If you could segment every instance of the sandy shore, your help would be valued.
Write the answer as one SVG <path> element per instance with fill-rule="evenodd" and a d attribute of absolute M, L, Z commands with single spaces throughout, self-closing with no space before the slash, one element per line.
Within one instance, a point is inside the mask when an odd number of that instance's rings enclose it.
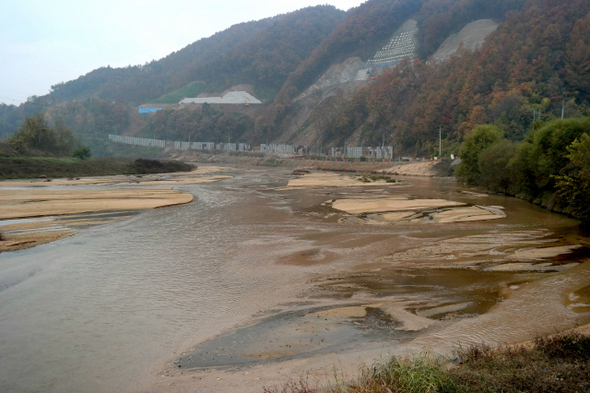
<path fill-rule="evenodd" d="M 57 223 L 40 220 L 23 223 L 14 223 L 8 220 L 32 219 L 42 217 L 70 216 L 103 212 L 130 211 L 158 208 L 189 203 L 194 199 L 191 194 L 181 192 L 172 188 L 143 188 L 135 186 L 178 185 L 211 183 L 232 177 L 214 174 L 225 170 L 219 166 L 202 167 L 191 172 L 137 176 L 115 176 L 69 179 L 60 179 L 49 181 L 42 179 L 1 181 L 0 186 L 0 225 L 2 236 L 0 243 L 0 252 L 27 248 L 61 239 L 75 234 L 74 226 L 104 224 L 114 220 L 71 219 Z M 90 189 L 88 186 L 123 186 L 126 188 Z M 68 186 L 68 189 L 55 189 L 56 186 Z"/>
<path fill-rule="evenodd" d="M 388 179 L 369 180 L 366 176 L 345 174 L 330 172 L 310 172 L 288 182 L 287 189 L 321 188 L 326 187 L 363 187 L 382 186 L 386 185 L 391 186 L 398 184 L 397 182 L 387 182 Z"/>
<path fill-rule="evenodd" d="M 139 188 L 137 189 L 83 190 L 79 189 L 69 190 L 12 190 L 8 191 L 0 190 L 0 220 L 79 214 L 103 211 L 116 211 L 149 209 L 187 203 L 193 201 L 193 196 L 173 189 L 147 189 Z"/>

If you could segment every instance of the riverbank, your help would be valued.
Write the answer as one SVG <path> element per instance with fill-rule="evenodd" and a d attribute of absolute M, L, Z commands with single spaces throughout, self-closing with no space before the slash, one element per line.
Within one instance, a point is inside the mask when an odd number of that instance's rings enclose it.
<path fill-rule="evenodd" d="M 177 161 L 166 161 L 139 159 L 135 160 L 108 158 L 95 158 L 82 160 L 74 158 L 38 157 L 18 157 L 0 157 L 0 179 L 42 179 L 49 181 L 54 178 L 71 178 L 94 176 L 108 176 L 122 174 L 140 174 L 157 173 L 188 172 L 194 169 L 193 166 Z"/>

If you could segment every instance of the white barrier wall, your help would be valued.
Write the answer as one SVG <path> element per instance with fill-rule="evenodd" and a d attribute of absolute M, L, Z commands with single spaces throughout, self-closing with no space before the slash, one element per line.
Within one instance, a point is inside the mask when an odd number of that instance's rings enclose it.
<path fill-rule="evenodd" d="M 288 145 L 270 144 L 260 144 L 260 153 L 294 155 L 313 155 L 337 157 L 359 158 L 363 157 L 374 159 L 393 159 L 393 146 L 377 147 L 334 147 L 330 148 Z M 244 143 L 231 143 L 197 142 L 171 141 L 115 135 L 109 134 L 109 139 L 115 142 L 148 147 L 153 146 L 164 148 L 168 147 L 181 150 L 220 151 L 253 151 L 251 145 Z"/>
<path fill-rule="evenodd" d="M 115 142 L 141 146 L 154 146 L 164 148 L 166 147 L 166 140 L 161 140 L 146 138 L 142 138 L 126 136 L 114 135 L 109 134 L 109 139 Z"/>

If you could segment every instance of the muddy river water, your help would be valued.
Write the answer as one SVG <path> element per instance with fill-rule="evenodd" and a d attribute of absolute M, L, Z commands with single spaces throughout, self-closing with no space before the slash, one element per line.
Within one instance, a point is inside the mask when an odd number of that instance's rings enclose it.
<path fill-rule="evenodd" d="M 215 183 L 177 186 L 195 196 L 191 204 L 144 211 L 121 221 L 82 229 L 75 236 L 31 249 L 0 254 L 0 392 L 261 391 L 265 381 L 260 371 L 281 363 L 284 377 L 292 361 L 296 373 L 327 355 L 332 359 L 365 352 L 364 360 L 379 353 L 413 353 L 425 350 L 448 354 L 459 345 L 485 342 L 493 345 L 517 342 L 590 322 L 590 240 L 575 221 L 512 198 L 488 195 L 448 180 L 409 177 L 398 183 L 367 187 L 285 189 L 292 176 L 289 169 L 227 169 L 232 178 Z M 341 198 L 400 196 L 434 198 L 502 209 L 506 218 L 487 221 L 436 223 L 423 219 L 410 222 L 382 222 L 364 214 L 345 214 L 324 202 Z M 240 380 L 248 380 L 248 389 L 239 389 Z"/>

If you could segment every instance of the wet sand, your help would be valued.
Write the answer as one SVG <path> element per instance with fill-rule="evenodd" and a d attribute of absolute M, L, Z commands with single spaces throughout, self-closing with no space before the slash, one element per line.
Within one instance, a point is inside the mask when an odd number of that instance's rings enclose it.
<path fill-rule="evenodd" d="M 287 188 L 291 189 L 322 188 L 325 187 L 370 187 L 387 185 L 388 186 L 396 185 L 396 182 L 389 182 L 385 179 L 380 179 L 372 181 L 365 176 L 357 175 L 343 174 L 331 172 L 312 172 L 288 181 Z"/>
<path fill-rule="evenodd" d="M 356 377 L 359 367 L 390 355 L 414 355 L 425 352 L 448 355 L 457 345 L 518 343 L 535 336 L 565 330 L 590 320 L 590 292 L 584 285 L 590 277 L 590 255 L 587 239 L 566 239 L 541 226 L 521 229 L 522 224 L 515 223 L 512 210 L 492 203 L 497 199 L 476 191 L 462 190 L 457 199 L 427 198 L 404 194 L 414 180 L 406 177 L 391 187 L 383 183 L 375 190 L 373 184 L 358 184 L 354 175 L 311 173 L 289 181 L 288 187 L 276 191 L 307 190 L 311 193 L 335 196 L 312 208 L 299 210 L 297 214 L 320 221 L 337 222 L 346 228 L 378 223 L 385 228 L 397 228 L 397 235 L 350 238 L 343 235 L 323 233 L 316 234 L 308 251 L 294 253 L 278 262 L 303 267 L 338 265 L 339 257 L 349 249 L 373 252 L 368 262 L 346 267 L 325 268 L 332 273 L 319 274 L 296 305 L 280 307 L 269 316 L 198 345 L 162 372 L 162 382 L 156 385 L 156 391 L 171 392 L 190 391 L 191 386 L 201 391 L 255 392 L 267 387 L 305 378 L 323 385 L 336 374 L 341 379 Z M 491 199 L 489 206 L 481 205 L 482 198 Z"/>
<path fill-rule="evenodd" d="M 103 211 L 120 211 L 149 209 L 188 203 L 193 200 L 192 195 L 171 189 L 154 189 L 138 188 L 136 189 L 87 190 L 76 189 L 68 190 L 0 190 L 0 220 L 79 214 Z"/>

